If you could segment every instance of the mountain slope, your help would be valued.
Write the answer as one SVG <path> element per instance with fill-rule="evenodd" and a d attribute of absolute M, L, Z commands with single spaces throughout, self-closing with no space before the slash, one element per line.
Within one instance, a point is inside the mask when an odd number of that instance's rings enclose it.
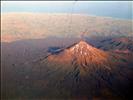
<path fill-rule="evenodd" d="M 132 81 L 133 69 L 132 67 L 133 63 L 132 58 L 133 60 L 133 54 L 122 54 L 110 52 L 106 52 L 96 48 L 84 41 L 77 42 L 74 44 L 68 47 L 61 49 L 57 52 L 51 53 L 47 57 L 44 51 L 40 53 L 42 57 L 34 55 L 35 59 L 28 60 L 20 63 L 16 63 L 11 65 L 7 64 L 7 65 L 3 63 L 2 71 L 6 71 L 6 75 L 4 74 L 5 78 L 4 79 L 4 89 L 6 89 L 11 96 L 8 96 L 8 98 L 20 98 L 28 100 L 32 99 L 39 100 L 43 99 L 54 100 L 57 98 L 57 100 L 78 100 L 76 99 L 83 100 L 93 100 L 97 99 L 108 100 L 127 100 L 131 94 L 130 95 L 130 90 L 132 90 Z M 7 56 L 4 61 L 8 59 L 12 59 L 12 56 Z M 5 99 L 7 92 L 4 91 Z M 21 57 L 23 55 L 19 55 L 15 58 Z M 9 49 L 10 52 L 14 49 Z M 44 45 L 44 42 L 41 44 Z M 2 50 L 5 51 L 5 48 Z M 16 49 L 19 50 L 20 48 Z M 35 51 L 32 52 L 35 53 Z"/>
<path fill-rule="evenodd" d="M 109 65 L 107 64 L 108 62 L 108 55 L 109 57 L 108 53 L 105 53 L 105 52 L 94 47 L 88 44 L 84 41 L 80 41 L 80 42 L 76 44 L 73 46 L 71 46 L 66 49 L 62 52 L 58 54 L 49 56 L 48 58 L 50 62 L 51 61 L 65 63 L 71 63 L 73 66 L 73 64 L 77 64 L 78 66 L 82 66 L 81 67 L 90 69 L 94 67 L 95 66 L 108 67 L 105 65 Z"/>
<path fill-rule="evenodd" d="M 101 94 L 104 98 L 104 92 L 102 95 L 102 90 L 104 90 L 112 96 L 109 98 L 115 97 L 115 95 L 122 97 L 123 93 L 128 94 L 128 90 L 131 83 L 132 77 L 131 78 L 132 72 L 132 71 L 131 67 L 133 63 L 131 60 L 127 61 L 127 59 L 132 59 L 133 57 L 133 56 L 126 55 L 122 55 L 106 52 L 105 52 L 90 45 L 84 41 L 80 41 L 80 42 L 75 44 L 56 54 L 48 56 L 48 57 L 41 63 L 46 65 L 51 66 L 51 70 L 56 69 L 57 69 L 53 76 L 55 77 L 59 77 L 56 81 L 57 86 L 61 87 L 67 90 L 67 88 L 72 95 L 73 93 L 73 96 L 77 96 L 81 97 L 85 96 L 86 97 L 90 97 L 90 95 L 92 95 Z M 57 76 L 60 75 L 62 76 Z M 127 89 L 126 91 L 124 90 Z"/>

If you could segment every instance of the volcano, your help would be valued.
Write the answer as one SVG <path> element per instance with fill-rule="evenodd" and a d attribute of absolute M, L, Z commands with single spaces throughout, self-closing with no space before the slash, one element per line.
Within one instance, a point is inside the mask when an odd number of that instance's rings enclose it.
<path fill-rule="evenodd" d="M 52 71 L 50 71 L 53 75 L 52 81 L 57 82 L 58 86 L 56 86 L 67 90 L 74 96 L 89 97 L 88 93 L 89 94 L 96 95 L 102 93 L 102 90 L 108 90 L 106 91 L 112 95 L 112 98 L 115 94 L 119 95 L 120 90 L 121 91 L 120 95 L 125 94 L 126 94 L 124 90 L 126 86 L 130 85 L 129 84 L 125 84 L 127 77 L 130 84 L 131 77 L 130 76 L 132 72 L 126 67 L 131 65 L 131 63 L 125 59 L 129 59 L 126 55 L 122 55 L 112 54 L 111 52 L 107 52 L 100 49 L 98 49 L 90 44 L 82 40 L 66 48 L 55 54 L 52 54 L 47 57 L 40 65 L 45 66 L 43 65 L 48 66 L 48 68 Z M 104 95 L 104 94 L 105 93 L 101 94 Z"/>
<path fill-rule="evenodd" d="M 101 67 L 105 67 L 106 64 L 107 66 L 108 60 L 108 53 L 107 53 L 102 50 L 96 48 L 86 42 L 82 40 L 80 42 L 76 43 L 73 45 L 68 47 L 59 53 L 54 55 L 51 55 L 48 57 L 49 61 L 57 62 L 62 63 L 71 63 L 72 65 L 76 65 L 75 64 L 81 67 L 86 68 L 88 67 L 89 68 L 96 66 L 99 67 L 99 66 Z"/>
<path fill-rule="evenodd" d="M 40 100 L 40 95 L 44 98 L 45 98 L 49 100 L 55 100 L 56 97 L 59 100 L 66 100 L 66 98 L 68 98 L 67 100 L 95 100 L 93 99 L 97 98 L 100 100 L 104 100 L 110 98 L 110 100 L 125 100 L 121 98 L 128 98 L 130 94 L 130 90 L 132 90 L 132 83 L 133 77 L 132 79 L 133 72 L 132 67 L 133 63 L 132 58 L 133 60 L 133 55 L 131 54 L 119 53 L 108 51 L 104 51 L 93 46 L 85 41 L 81 40 L 81 41 L 75 43 L 67 47 L 63 48 L 57 48 L 53 53 L 53 48 L 51 53 L 47 52 L 46 52 L 44 56 L 44 52 L 41 52 L 41 56 L 35 57 L 36 58 L 29 61 L 25 61 L 24 63 L 12 64 L 12 69 L 16 69 L 12 71 L 13 75 L 15 75 L 10 78 L 11 73 L 7 73 L 10 75 L 7 77 L 13 80 L 14 85 L 10 88 L 17 86 L 17 90 L 21 90 L 22 87 L 23 91 L 19 94 L 18 94 L 20 97 L 24 95 L 24 91 L 28 91 L 26 95 L 28 99 L 29 100 L 31 95 L 36 94 L 36 96 L 32 99 Z M 17 83 L 16 84 L 16 80 L 21 80 Z M 15 79 L 13 78 L 16 77 Z"/>

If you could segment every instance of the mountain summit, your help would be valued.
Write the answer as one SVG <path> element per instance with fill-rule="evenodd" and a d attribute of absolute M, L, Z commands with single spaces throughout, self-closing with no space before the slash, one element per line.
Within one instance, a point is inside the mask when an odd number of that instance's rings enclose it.
<path fill-rule="evenodd" d="M 82 40 L 80 42 L 73 45 L 65 49 L 63 50 L 65 51 L 63 51 L 58 54 L 49 56 L 48 58 L 50 61 L 54 61 L 63 63 L 68 62 L 66 63 L 79 64 L 77 65 L 85 67 L 90 66 L 94 66 L 92 65 L 98 66 L 106 62 L 107 62 L 107 60 L 108 54 L 103 51 L 96 48 L 92 46 L 86 42 Z"/>
<path fill-rule="evenodd" d="M 103 63 L 101 62 L 106 61 L 107 54 L 103 51 L 96 48 L 90 45 L 84 41 L 80 41 L 80 42 L 75 45 L 76 46 L 71 47 L 69 51 L 70 51 L 73 56 L 74 59 L 77 59 L 77 61 L 80 65 L 85 66 L 87 66 L 93 63 L 98 64 Z"/>

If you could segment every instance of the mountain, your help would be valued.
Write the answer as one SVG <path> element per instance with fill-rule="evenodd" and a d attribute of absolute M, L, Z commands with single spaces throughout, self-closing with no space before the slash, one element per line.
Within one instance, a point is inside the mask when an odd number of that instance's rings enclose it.
<path fill-rule="evenodd" d="M 108 97 L 112 98 L 119 99 L 119 97 L 125 98 L 124 95 L 127 96 L 130 90 L 131 89 L 127 86 L 130 86 L 132 78 L 132 76 L 131 78 L 132 72 L 131 67 L 133 63 L 130 59 L 132 59 L 133 55 L 121 54 L 116 53 L 112 52 L 108 52 L 98 49 L 95 47 L 82 40 L 81 41 L 70 46 L 62 50 L 62 49 L 56 53 L 55 54 L 51 54 L 44 59 L 34 64 L 36 68 L 39 65 L 44 66 L 44 65 L 48 67 L 48 72 L 51 73 L 49 79 L 52 80 L 53 84 L 56 84 L 55 88 L 60 88 L 59 92 L 60 91 L 62 91 L 66 96 L 66 94 L 63 90 L 69 92 L 72 96 L 77 97 L 83 97 L 90 98 L 92 96 L 97 96 L 95 95 L 101 96 L 98 98 L 104 98 L 104 94 Z M 104 90 L 108 93 L 111 95 L 107 95 L 104 91 L 103 93 L 102 90 Z M 45 74 L 47 73 L 46 71 Z"/>
<path fill-rule="evenodd" d="M 2 75 L 4 76 L 2 79 L 3 86 L 2 87 L 3 98 L 6 100 L 13 98 L 20 98 L 29 100 L 32 99 L 39 100 L 44 99 L 53 100 L 56 98 L 59 100 L 78 100 L 76 99 L 83 100 L 89 100 L 98 99 L 107 100 L 108 98 L 111 100 L 126 100 L 130 97 L 130 92 L 132 89 L 132 83 L 133 77 L 132 79 L 133 72 L 132 67 L 133 63 L 132 58 L 133 60 L 133 54 L 110 52 L 112 51 L 104 51 L 97 48 L 88 42 L 82 40 L 78 41 L 73 39 L 67 40 L 65 47 L 61 42 L 65 40 L 57 41 L 53 39 L 47 39 L 51 42 L 38 40 L 25 41 L 23 42 L 19 41 L 11 43 L 7 43 L 2 45 Z M 58 46 L 60 42 L 62 46 Z M 50 52 L 48 51 L 50 47 Z M 5 61 L 8 60 L 8 63 Z M 54 49 L 52 48 L 54 45 Z"/>
<path fill-rule="evenodd" d="M 54 13 L 50 14 L 34 13 L 3 13 L 1 16 L 1 52 L 2 50 L 1 60 L 2 80 L 1 78 L 2 88 L 2 100 L 15 100 L 19 99 L 26 100 L 55 100 L 55 98 L 58 100 L 128 100 L 132 96 L 133 84 L 133 45 L 133 41 L 132 20 L 116 19 L 96 16 L 92 16 L 80 14 L 60 14 Z M 87 41 L 78 41 L 82 38 Z"/>
<path fill-rule="evenodd" d="M 109 54 L 105 52 L 94 47 L 82 40 L 80 42 L 68 47 L 69 48 L 64 49 L 63 51 L 57 54 L 53 55 L 51 55 L 48 57 L 49 61 L 56 62 L 67 63 L 71 63 L 73 65 L 77 64 L 78 66 L 82 66 L 83 68 L 87 68 L 89 69 L 93 67 L 93 66 L 97 66 L 100 67 L 98 66 L 105 67 L 102 65 L 106 64 L 105 65 L 108 63 L 107 59 L 109 55 L 107 55 Z"/>

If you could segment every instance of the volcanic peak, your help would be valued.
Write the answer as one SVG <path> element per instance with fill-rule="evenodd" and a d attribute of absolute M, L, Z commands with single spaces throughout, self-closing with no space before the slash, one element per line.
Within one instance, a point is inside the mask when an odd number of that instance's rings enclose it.
<path fill-rule="evenodd" d="M 106 62 L 107 62 L 107 60 L 108 54 L 105 52 L 90 45 L 86 42 L 84 41 L 80 41 L 80 42 L 68 48 L 56 55 L 53 55 L 49 56 L 49 60 L 55 61 L 58 62 L 67 63 L 65 62 L 71 63 L 75 63 L 81 66 L 89 66 L 96 65 L 100 65 Z"/>
<path fill-rule="evenodd" d="M 69 49 L 73 54 L 77 54 L 76 53 L 83 55 L 87 55 L 88 50 L 89 51 L 91 51 L 95 48 L 84 41 L 82 39 L 81 41 Z"/>

